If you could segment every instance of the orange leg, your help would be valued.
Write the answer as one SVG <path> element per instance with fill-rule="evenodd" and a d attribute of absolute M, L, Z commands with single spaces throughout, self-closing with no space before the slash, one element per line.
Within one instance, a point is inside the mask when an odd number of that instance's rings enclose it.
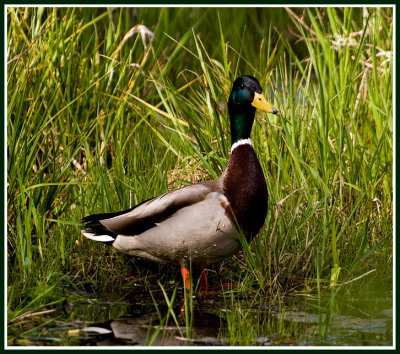
<path fill-rule="evenodd" d="M 190 295 L 190 276 L 189 269 L 185 266 L 181 266 L 181 273 L 185 289 L 186 289 L 186 300 L 189 299 Z M 183 297 L 182 301 L 182 305 L 180 310 L 182 315 L 185 315 L 185 300 Z"/>
<path fill-rule="evenodd" d="M 190 280 L 189 269 L 186 267 L 181 267 L 181 273 L 184 285 L 186 289 L 188 296 L 190 293 Z"/>
<path fill-rule="evenodd" d="M 202 292 L 206 294 L 208 290 L 208 284 L 207 275 L 206 275 L 204 267 L 201 267 L 200 282 L 200 287 Z"/>

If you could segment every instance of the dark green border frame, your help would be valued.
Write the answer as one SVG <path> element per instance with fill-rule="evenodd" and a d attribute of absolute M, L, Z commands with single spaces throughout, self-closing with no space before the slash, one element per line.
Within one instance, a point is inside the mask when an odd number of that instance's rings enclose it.
<path fill-rule="evenodd" d="M 33 1 L 15 1 L 11 0 L 3 5 L 1 11 L 1 28 L 5 29 L 5 12 L 6 6 L 44 5 L 55 6 L 97 5 L 128 6 L 132 6 L 136 5 L 143 6 L 162 6 L 199 5 L 205 6 L 230 5 L 233 7 L 240 5 L 248 6 L 267 5 L 279 5 L 283 7 L 289 5 L 302 5 L 329 6 L 334 5 L 353 6 L 384 5 L 394 6 L 394 14 L 396 19 L 400 19 L 399 6 L 396 6 L 395 1 L 370 1 L 359 2 L 355 1 L 346 3 L 338 0 L 331 1 L 326 4 L 314 1 L 299 1 L 287 0 L 280 4 L 276 1 L 254 1 L 247 3 L 242 0 L 219 0 L 217 3 L 209 0 L 193 0 L 189 2 L 184 0 L 177 0 L 170 2 L 160 0 L 149 2 L 142 1 L 112 4 L 111 1 L 89 1 L 61 3 L 57 3 L 47 0 L 37 2 Z M 0 148 L 0 153 L 3 158 L 3 171 L 0 178 L 1 184 L 4 188 L 2 190 L 0 206 L 1 215 L 5 217 L 3 226 L 3 230 L 6 230 L 6 195 L 7 191 L 6 180 L 6 152 L 5 148 L 6 140 L 6 135 L 5 126 L 7 117 L 5 111 L 7 103 L 4 88 L 6 84 L 6 78 L 5 73 L 7 69 L 4 61 L 5 39 L 6 33 L 3 31 L 3 41 L 1 61 L 3 69 L 1 75 L 2 86 L 1 91 L 3 98 L 3 121 L 0 127 L 0 134 L 3 138 Z M 136 349 L 131 347 L 126 350 L 133 350 L 136 352 L 144 352 L 159 353 L 169 351 L 187 352 L 193 348 L 181 349 Z M 61 346 L 57 348 L 46 350 L 46 352 L 58 352 L 68 350 L 72 350 L 75 352 L 87 353 L 97 349 L 95 348 L 89 350 L 77 349 L 63 349 Z M 5 284 L 5 268 L 0 277 L 3 288 L 0 297 L 2 305 L 5 303 L 4 294 L 8 284 Z M 3 237 L 0 247 L 0 251 L 3 256 L 2 260 L 4 265 L 6 261 L 6 249 L 4 248 L 7 231 L 5 231 Z M 393 187 L 400 184 L 400 172 L 395 160 L 394 165 L 396 173 Z M 7 352 L 20 353 L 33 350 L 35 351 L 44 349 L 34 347 L 29 349 L 8 349 Z M 259 351 L 261 348 L 253 349 L 230 348 L 225 350 L 235 353 L 243 351 Z M 343 351 L 356 351 L 381 352 L 381 350 L 369 350 L 365 346 L 358 349 L 350 349 L 344 348 Z M 1 332 L 0 339 L 1 343 L 0 348 L 4 350 L 6 337 L 5 336 L 6 326 Z M 396 59 L 394 62 L 396 73 L 395 82 L 400 82 L 400 72 Z M 211 352 L 221 352 L 221 350 L 211 349 L 196 349 L 196 353 Z M 397 123 L 394 132 L 396 142 L 400 134 L 400 123 Z M 400 220 L 400 215 L 397 204 L 393 214 L 394 220 Z M 7 314 L 5 306 L 1 306 L 3 323 L 5 323 Z M 396 27 L 394 35 L 396 39 L 400 38 L 400 23 Z M 303 350 L 322 351 L 325 349 L 312 349 L 305 347 L 297 347 L 292 349 Z M 400 196 L 400 189 L 392 189 L 397 202 Z M 117 350 L 111 348 L 101 349 L 97 347 L 98 350 L 110 352 Z M 395 103 L 399 102 L 398 98 L 400 93 L 395 89 Z M 394 259 L 398 253 L 400 244 L 396 243 Z M 395 143 L 394 148 L 396 152 L 396 156 L 400 154 L 400 149 Z M 398 223 L 395 223 L 394 238 L 398 230 Z M 396 311 L 395 318 L 395 323 L 398 324 L 399 317 Z M 397 343 L 397 330 L 394 334 L 394 343 Z M 395 113 L 396 117 L 399 110 L 397 103 Z M 291 352 L 291 350 L 279 350 L 280 353 L 285 352 Z M 397 57 L 398 51 L 397 46 L 394 49 Z M 396 273 L 399 267 L 396 262 Z M 398 290 L 398 285 L 395 281 L 396 290 Z M 394 300 L 397 306 L 397 300 L 395 297 Z M 274 349 L 268 348 L 269 351 Z"/>

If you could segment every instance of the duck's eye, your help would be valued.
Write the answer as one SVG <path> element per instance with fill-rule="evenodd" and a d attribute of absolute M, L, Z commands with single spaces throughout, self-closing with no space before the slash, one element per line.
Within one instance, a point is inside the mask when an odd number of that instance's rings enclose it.
<path fill-rule="evenodd" d="M 244 89 L 245 87 L 244 83 L 241 83 L 239 86 L 240 89 Z"/>

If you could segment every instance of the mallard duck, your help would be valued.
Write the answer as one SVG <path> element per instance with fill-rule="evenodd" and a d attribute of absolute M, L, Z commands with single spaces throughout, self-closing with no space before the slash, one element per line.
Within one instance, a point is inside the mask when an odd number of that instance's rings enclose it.
<path fill-rule="evenodd" d="M 111 213 L 89 215 L 82 219 L 85 229 L 81 232 L 87 238 L 109 244 L 121 252 L 165 264 L 179 264 L 185 287 L 189 290 L 189 265 L 202 268 L 202 277 L 205 277 L 204 267 L 236 253 L 241 247 L 238 235 L 239 229 L 249 242 L 257 234 L 266 220 L 268 197 L 267 185 L 261 167 L 251 143 L 250 136 L 256 109 L 275 114 L 279 111 L 266 101 L 262 93 L 262 88 L 256 78 L 246 75 L 237 78 L 234 82 L 228 103 L 231 129 L 231 152 L 226 170 L 215 180 L 189 185 L 143 202 L 127 210 Z"/>

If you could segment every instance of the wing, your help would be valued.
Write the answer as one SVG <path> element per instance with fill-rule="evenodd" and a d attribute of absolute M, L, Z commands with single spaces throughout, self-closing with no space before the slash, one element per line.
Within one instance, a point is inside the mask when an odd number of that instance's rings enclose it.
<path fill-rule="evenodd" d="M 81 220 L 85 226 L 85 236 L 92 235 L 94 240 L 97 235 L 108 235 L 112 236 L 121 235 L 137 235 L 155 226 L 182 208 L 199 202 L 205 199 L 207 195 L 213 191 L 212 184 L 195 184 L 175 190 L 144 202 L 130 209 L 115 213 L 99 214 L 89 215 Z"/>

